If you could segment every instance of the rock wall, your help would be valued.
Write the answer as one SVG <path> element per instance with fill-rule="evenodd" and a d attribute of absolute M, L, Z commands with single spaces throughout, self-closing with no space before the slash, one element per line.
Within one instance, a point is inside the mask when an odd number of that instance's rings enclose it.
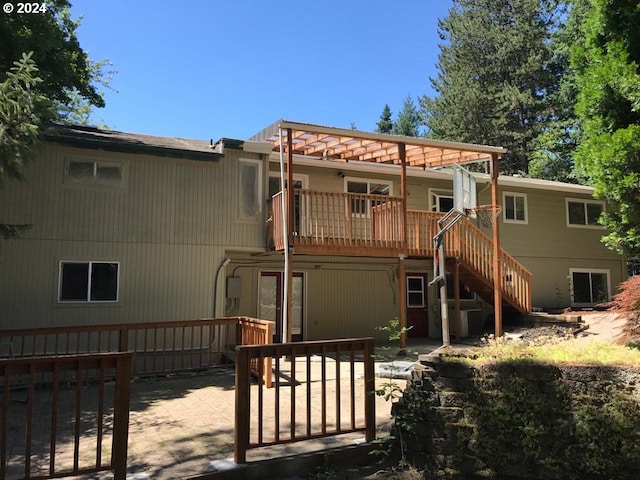
<path fill-rule="evenodd" d="M 495 478 L 504 479 L 607 479 L 640 479 L 640 368 L 591 366 L 556 366 L 524 361 L 479 365 L 456 358 L 442 358 L 423 363 L 423 369 L 416 371 L 400 402 L 393 407 L 403 451 L 408 461 L 426 470 L 428 478 L 467 479 Z"/>

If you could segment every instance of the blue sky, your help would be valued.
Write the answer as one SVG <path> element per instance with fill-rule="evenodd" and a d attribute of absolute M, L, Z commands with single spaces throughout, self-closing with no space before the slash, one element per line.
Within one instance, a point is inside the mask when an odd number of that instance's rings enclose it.
<path fill-rule="evenodd" d="M 245 139 L 281 118 L 347 128 L 353 123 L 361 130 L 373 130 L 386 102 L 396 116 L 408 94 L 414 98 L 431 92 L 429 78 L 437 75 L 436 65 L 438 52 L 437 20 L 447 15 L 452 0 L 321 0 L 317 2 L 248 0 L 191 0 L 176 2 L 141 0 L 73 0 L 72 16 L 84 16 L 78 31 L 80 43 L 93 60 L 110 59 L 116 72 L 111 84 L 115 91 L 106 93 L 107 108 L 96 110 L 93 117 L 115 130 L 202 139 L 227 137 Z"/>

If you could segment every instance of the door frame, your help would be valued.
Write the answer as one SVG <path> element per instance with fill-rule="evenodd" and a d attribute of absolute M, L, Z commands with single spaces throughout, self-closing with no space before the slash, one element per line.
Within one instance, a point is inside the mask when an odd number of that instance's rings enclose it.
<path fill-rule="evenodd" d="M 283 302 L 283 297 L 285 274 L 283 270 L 259 270 L 258 275 L 257 304 L 257 310 L 258 316 L 260 316 L 261 300 L 261 285 L 262 277 L 276 277 L 276 296 L 275 300 L 276 304 L 276 314 L 273 338 L 273 343 L 282 343 L 283 337 L 283 321 L 282 316 L 283 310 L 282 306 Z M 302 290 L 300 310 L 301 310 L 300 329 L 300 334 L 292 334 L 292 343 L 304 340 L 305 316 L 306 292 L 305 284 L 306 282 L 304 272 L 298 271 L 293 271 L 293 278 L 302 278 Z"/>
<path fill-rule="evenodd" d="M 427 272 L 408 272 L 405 274 L 406 294 L 406 304 L 407 326 L 411 326 L 411 318 L 416 316 L 420 310 L 424 313 L 424 331 L 413 328 L 408 330 L 407 335 L 410 338 L 428 338 L 429 334 L 429 287 L 428 289 L 429 275 Z M 412 304 L 410 294 L 413 293 L 417 293 L 417 290 L 411 290 L 409 287 L 409 280 L 419 278 L 422 283 L 422 304 L 412 307 L 411 304 Z"/>

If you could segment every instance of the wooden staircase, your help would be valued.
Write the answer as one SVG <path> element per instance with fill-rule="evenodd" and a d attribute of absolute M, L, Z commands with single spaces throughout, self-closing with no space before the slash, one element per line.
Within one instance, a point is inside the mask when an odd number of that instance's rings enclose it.
<path fill-rule="evenodd" d="M 460 220 L 445 236 L 447 256 L 447 268 L 450 272 L 454 271 L 457 262 L 459 266 L 460 281 L 490 304 L 494 304 L 494 288 L 492 263 L 493 251 L 492 239 L 465 217 Z M 531 273 L 502 248 L 500 254 L 501 270 L 501 289 L 503 308 L 507 312 L 527 314 L 531 312 Z"/>

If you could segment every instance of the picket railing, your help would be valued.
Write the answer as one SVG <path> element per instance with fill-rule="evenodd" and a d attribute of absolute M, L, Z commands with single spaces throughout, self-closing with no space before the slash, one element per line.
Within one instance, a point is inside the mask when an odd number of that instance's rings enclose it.
<path fill-rule="evenodd" d="M 6 351 L 15 358 L 42 356 L 130 351 L 134 353 L 133 374 L 138 376 L 162 374 L 178 371 L 199 370 L 223 363 L 231 357 L 236 345 L 268 344 L 272 342 L 274 322 L 246 317 L 228 317 L 224 318 L 160 322 L 73 326 L 7 330 L 0 331 L 0 343 L 7 346 Z M 268 367 L 264 374 L 270 375 Z M 271 379 L 267 377 L 266 382 L 270 383 Z"/>
<path fill-rule="evenodd" d="M 372 338 L 365 338 L 237 347 L 236 368 L 235 463 L 245 463 L 248 450 L 256 448 L 363 431 L 367 442 L 375 438 L 375 407 L 374 344 Z M 264 358 L 274 358 L 274 387 L 268 390 L 262 382 L 252 383 L 251 363 L 256 360 L 258 365 L 264 365 Z"/>
<path fill-rule="evenodd" d="M 128 428 L 132 353 L 105 353 L 93 355 L 73 355 L 4 359 L 0 359 L 0 373 L 2 398 L 0 404 L 0 479 L 40 479 L 93 473 L 111 469 L 115 480 L 126 479 Z M 84 381 L 90 375 L 97 387 L 91 390 L 92 394 L 85 388 Z M 37 388 L 44 377 L 51 388 Z"/>

